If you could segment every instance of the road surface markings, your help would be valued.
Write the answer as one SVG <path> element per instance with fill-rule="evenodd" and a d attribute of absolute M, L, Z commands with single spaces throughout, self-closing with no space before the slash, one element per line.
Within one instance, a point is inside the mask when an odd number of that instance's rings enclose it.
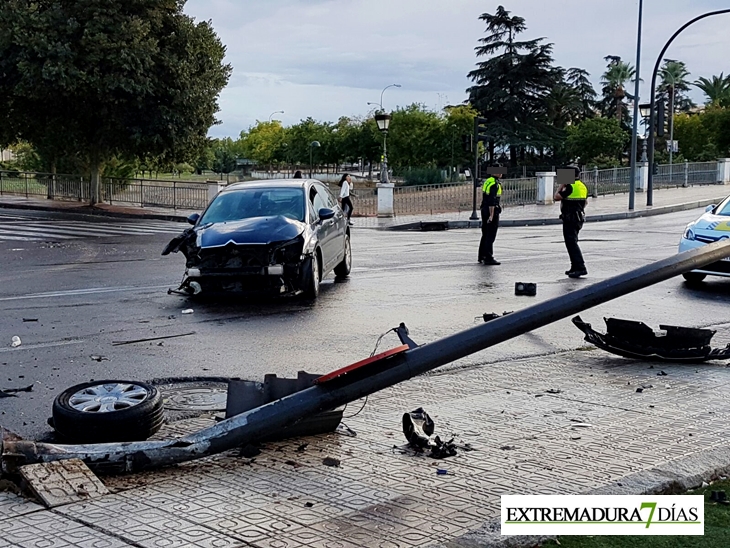
<path fill-rule="evenodd" d="M 88 238 L 98 238 L 118 236 L 132 236 L 162 234 L 176 234 L 182 232 L 184 225 L 178 222 L 153 220 L 124 223 L 125 222 L 102 222 L 80 221 L 34 217 L 0 212 L 0 241 L 12 240 L 19 241 L 61 241 Z"/>

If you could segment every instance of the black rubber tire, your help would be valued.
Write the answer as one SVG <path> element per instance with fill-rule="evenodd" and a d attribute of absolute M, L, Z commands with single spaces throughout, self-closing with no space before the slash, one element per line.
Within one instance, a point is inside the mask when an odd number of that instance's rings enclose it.
<path fill-rule="evenodd" d="M 164 421 L 163 401 L 160 392 L 156 387 L 146 383 L 135 381 L 106 380 L 84 383 L 69 388 L 57 396 L 53 403 L 53 427 L 61 438 L 77 443 L 95 443 L 141 441 L 146 440 L 160 429 Z M 77 410 L 70 405 L 69 400 L 78 391 L 91 387 L 110 383 L 133 384 L 144 388 L 148 394 L 144 400 L 129 408 L 102 413 L 85 412 Z"/>
<path fill-rule="evenodd" d="M 303 275 L 303 279 L 302 288 L 303 292 L 302 297 L 307 300 L 313 300 L 317 298 L 319 294 L 319 289 L 321 278 L 321 267 L 318 253 L 315 252 L 314 256 L 306 258 L 302 265 Z"/>
<path fill-rule="evenodd" d="M 342 278 L 349 276 L 351 269 L 351 263 L 352 257 L 350 235 L 346 233 L 345 240 L 345 256 L 342 261 L 334 268 L 334 272 L 337 277 Z"/>
<path fill-rule="evenodd" d="M 701 283 L 705 279 L 707 275 L 703 273 L 688 272 L 683 274 L 683 276 L 687 283 L 687 285 L 697 285 Z"/>

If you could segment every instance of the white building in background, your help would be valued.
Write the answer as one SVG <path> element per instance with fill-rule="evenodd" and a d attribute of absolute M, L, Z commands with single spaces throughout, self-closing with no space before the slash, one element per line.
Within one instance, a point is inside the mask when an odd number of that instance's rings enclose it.
<path fill-rule="evenodd" d="M 11 161 L 15 159 L 15 154 L 9 149 L 1 149 L 0 152 L 0 161 Z"/>

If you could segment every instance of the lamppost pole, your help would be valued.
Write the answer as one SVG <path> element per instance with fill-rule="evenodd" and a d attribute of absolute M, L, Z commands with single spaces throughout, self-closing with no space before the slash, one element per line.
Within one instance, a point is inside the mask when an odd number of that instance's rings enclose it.
<path fill-rule="evenodd" d="M 268 118 L 269 124 L 271 121 L 273 116 L 276 114 L 282 113 L 283 115 L 284 111 L 282 110 L 280 111 L 276 111 L 270 114 L 269 119 Z"/>
<path fill-rule="evenodd" d="M 643 7 L 643 0 L 639 0 L 638 30 L 637 35 L 636 69 L 633 114 L 633 126 L 631 140 L 630 173 L 629 198 L 629 203 L 628 210 L 634 210 L 636 177 L 636 163 L 638 130 L 639 99 L 640 83 L 640 68 L 641 46 L 642 23 Z"/>
<path fill-rule="evenodd" d="M 661 51 L 657 59 L 652 76 L 651 87 L 651 110 L 649 127 L 648 146 L 648 159 L 649 165 L 647 195 L 647 206 L 653 205 L 653 169 L 655 141 L 654 137 L 655 127 L 655 94 L 656 80 L 660 64 L 668 47 L 681 32 L 694 23 L 702 19 L 715 15 L 726 13 L 730 13 L 730 9 L 724 9 L 703 14 L 691 20 L 678 29 L 667 42 Z"/>
<path fill-rule="evenodd" d="M 311 179 L 313 176 L 313 149 L 321 146 L 319 142 L 315 140 L 310 143 L 310 165 L 309 178 Z"/>

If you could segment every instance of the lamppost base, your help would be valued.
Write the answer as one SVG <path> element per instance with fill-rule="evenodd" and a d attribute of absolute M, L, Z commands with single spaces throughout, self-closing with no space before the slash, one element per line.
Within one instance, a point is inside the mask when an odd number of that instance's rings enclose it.
<path fill-rule="evenodd" d="M 470 216 L 469 220 L 473 221 L 477 221 L 481 219 L 479 217 L 475 212 Z"/>

